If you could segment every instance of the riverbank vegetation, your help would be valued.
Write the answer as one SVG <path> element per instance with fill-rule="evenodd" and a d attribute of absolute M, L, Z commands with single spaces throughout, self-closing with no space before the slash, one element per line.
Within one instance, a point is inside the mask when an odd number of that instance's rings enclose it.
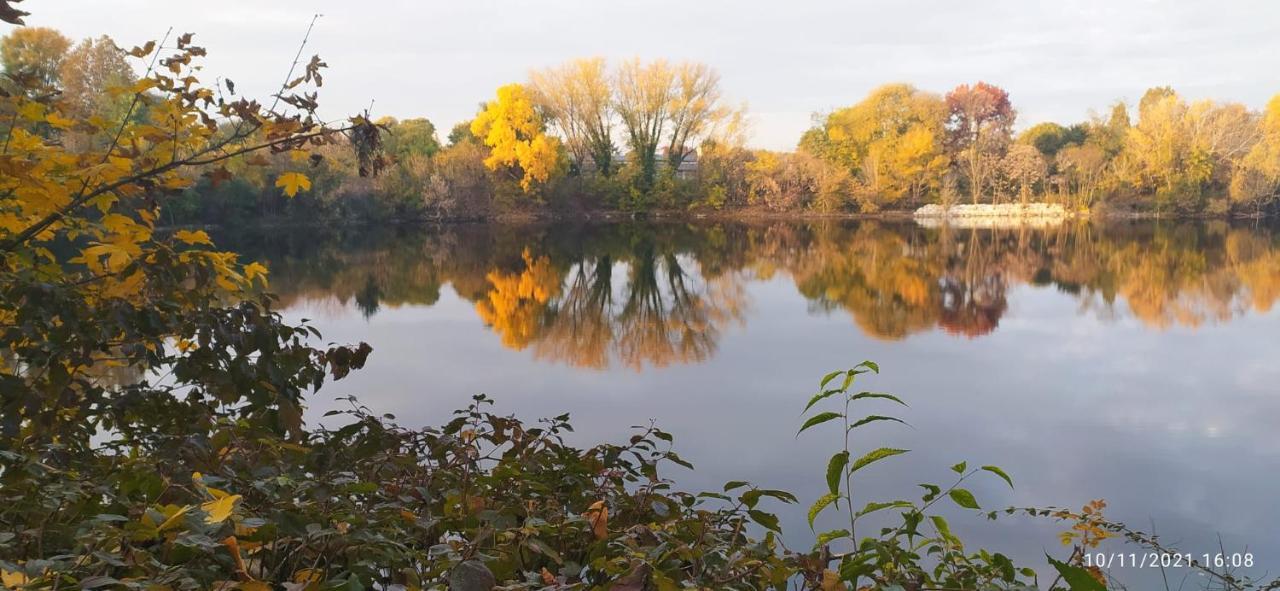
<path fill-rule="evenodd" d="M 526 81 L 504 85 L 483 103 L 474 120 L 456 125 L 443 141 L 427 118 L 378 119 L 388 141 L 388 170 L 374 179 L 358 174 L 361 166 L 341 145 L 322 146 L 311 177 L 316 190 L 290 200 L 275 183 L 294 164 L 286 154 L 239 156 L 221 164 L 235 175 L 212 175 L 193 186 L 166 211 L 166 224 L 236 223 L 265 218 L 336 222 L 539 216 L 579 216 L 606 212 L 867 214 L 910 210 L 929 203 L 1057 202 L 1075 211 L 1149 215 L 1258 216 L 1273 212 L 1280 192 L 1280 95 L 1258 112 L 1236 102 L 1188 101 L 1170 87 L 1150 88 L 1135 105 L 1117 102 L 1084 122 L 1032 122 L 1019 120 L 1014 97 L 996 85 L 978 82 L 935 93 L 902 82 L 880 86 L 852 105 L 819 115 L 791 153 L 748 148 L 750 114 L 723 94 L 717 71 L 703 63 L 587 58 L 532 71 Z M 1 42 L 5 72 L 61 92 L 70 114 L 114 120 L 121 112 L 122 102 L 102 91 L 110 84 L 131 82 L 136 76 L 105 37 L 76 44 L 52 29 L 16 29 Z"/>
<path fill-rule="evenodd" d="M 640 427 L 626 443 L 577 448 L 564 442 L 571 425 L 564 415 L 531 425 L 490 411 L 483 396 L 438 428 L 406 429 L 356 402 L 327 429 L 304 423 L 305 397 L 365 366 L 368 344 L 312 346 L 321 335 L 307 324 L 289 324 L 276 312 L 265 266 L 217 249 L 204 231 L 156 232 L 169 207 L 201 182 L 226 187 L 242 167 L 276 170 L 266 178 L 284 199 L 315 193 L 325 178 L 322 163 L 342 149 L 360 176 L 385 168 L 384 148 L 417 144 L 360 114 L 328 127 L 315 114 L 324 61 L 303 61 L 269 104 L 236 96 L 232 82 L 201 86 L 199 64 L 205 52 L 189 34 L 130 49 L 142 75 L 100 90 L 123 107 L 119 120 L 75 114 L 75 103 L 39 85 L 40 77 L 9 76 L 0 97 L 5 139 L 0 155 L 0 578 L 7 589 L 293 589 L 591 589 L 801 589 L 916 588 L 1023 589 L 1039 583 L 1037 571 L 1016 567 L 1000 553 L 967 547 L 935 509 L 942 502 L 990 519 L 1009 512 L 993 512 L 960 485 L 975 476 L 1013 480 L 996 467 L 956 465 L 951 483 L 923 485 L 920 499 L 862 499 L 848 478 L 902 451 L 841 447 L 827 465 L 830 494 L 811 506 L 813 516 L 840 503 L 851 513 L 849 530 L 824 533 L 805 550 L 788 549 L 769 505 L 800 501 L 784 491 L 731 481 L 720 491 L 691 494 L 673 490 L 668 470 L 689 465 L 671 449 L 673 437 L 655 427 Z M 890 418 L 867 412 L 898 398 L 858 391 L 879 367 L 866 363 L 823 377 L 802 430 L 840 426 L 845 432 Z M 1082 566 L 1083 551 L 1110 535 L 1131 535 L 1090 506 L 1086 511 L 1028 510 L 1024 513 L 1065 522 L 1069 555 L 1045 564 L 1050 588 L 1104 589 L 1104 573 Z M 514 160 L 490 152 L 481 164 L 495 173 L 544 155 L 537 136 L 520 131 L 520 108 L 499 109 L 472 130 L 511 125 L 516 134 L 484 133 L 483 146 L 515 141 Z M 893 513 L 902 524 L 871 532 L 853 526 L 868 516 Z M 1213 580 L 1236 590 L 1254 583 L 1215 573 Z M 22 15 L 0 0 L 0 19 L 12 22 Z M 504 180 L 519 185 L 531 171 Z M 839 400 L 843 412 L 820 409 Z"/>

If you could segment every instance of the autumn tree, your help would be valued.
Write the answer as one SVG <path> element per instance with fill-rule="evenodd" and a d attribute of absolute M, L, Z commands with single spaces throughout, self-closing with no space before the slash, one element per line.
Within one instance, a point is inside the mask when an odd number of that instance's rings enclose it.
<path fill-rule="evenodd" d="M 867 98 L 853 106 L 835 111 L 826 117 L 819 132 L 824 137 L 810 137 L 806 145 L 802 141 L 802 149 L 816 154 L 856 175 L 865 193 L 869 194 L 864 205 L 875 208 L 908 195 L 917 200 L 927 190 L 938 186 L 948 162 L 942 146 L 947 108 L 941 97 L 918 90 L 908 84 L 889 84 L 873 90 Z"/>
<path fill-rule="evenodd" d="M 577 167 L 582 168 L 589 162 L 595 170 L 606 176 L 613 172 L 615 146 L 613 140 L 615 117 L 613 106 L 613 89 L 604 58 L 576 59 L 558 67 L 535 71 L 530 76 L 530 92 L 550 124 L 559 132 Z"/>
<path fill-rule="evenodd" d="M 498 88 L 496 101 L 490 101 L 471 123 L 471 132 L 490 148 L 490 153 L 484 164 L 491 170 L 507 170 L 513 177 L 518 178 L 522 190 L 527 193 L 533 190 L 535 185 L 547 182 L 559 166 L 560 146 L 558 139 L 545 135 L 545 126 L 524 86 L 517 84 L 511 84 Z"/>
<path fill-rule="evenodd" d="M 1083 145 L 1070 145 L 1057 152 L 1056 165 L 1066 181 L 1066 189 L 1078 207 L 1088 208 L 1099 196 L 1101 185 L 1107 173 L 1108 155 L 1102 147 L 1093 143 L 1087 143 Z"/>
<path fill-rule="evenodd" d="M 127 112 L 132 102 L 129 94 L 111 90 L 131 87 L 137 77 L 124 54 L 108 36 L 83 40 L 70 51 L 60 65 L 61 97 L 67 113 L 74 118 L 83 119 L 98 118 L 104 121 L 119 121 Z M 110 140 L 103 134 L 99 134 L 98 141 L 105 142 Z M 80 147 L 81 141 L 77 141 L 75 146 Z"/>
<path fill-rule="evenodd" d="M 1009 147 L 1005 155 L 1000 162 L 1000 173 L 1009 184 L 1011 189 L 1016 190 L 1019 198 L 1024 205 L 1029 203 L 1035 186 L 1047 177 L 1047 163 L 1038 149 L 1028 144 L 1016 143 Z"/>
<path fill-rule="evenodd" d="M 1233 202 L 1246 206 L 1253 206 L 1255 214 L 1260 214 L 1263 207 L 1272 203 L 1280 196 L 1280 94 L 1270 100 L 1259 122 L 1259 139 L 1233 172 L 1230 188 L 1230 196 Z"/>
<path fill-rule="evenodd" d="M 947 144 L 951 154 L 960 165 L 968 181 L 972 200 L 978 202 L 986 186 L 990 184 L 992 173 L 1009 143 L 1016 114 L 1004 89 L 982 82 L 972 85 L 964 84 L 957 87 L 945 96 L 950 118 L 947 123 Z"/>
<path fill-rule="evenodd" d="M 0 41 L 0 64 L 5 74 L 11 78 L 30 80 L 32 88 L 37 92 L 45 92 L 60 85 L 61 67 L 72 41 L 54 29 L 43 27 L 21 27 L 13 30 Z"/>
<path fill-rule="evenodd" d="M 1124 155 L 1135 163 L 1134 182 L 1140 190 L 1155 195 L 1159 206 L 1169 205 L 1186 210 L 1199 209 L 1208 190 L 1214 188 L 1227 188 L 1233 171 L 1254 148 L 1262 136 L 1256 115 L 1242 105 L 1216 103 L 1208 100 L 1188 103 L 1167 87 L 1151 89 L 1144 95 L 1139 111 L 1139 120 L 1126 134 Z"/>
<path fill-rule="evenodd" d="M 637 58 L 621 63 L 615 75 L 614 106 L 618 114 L 633 161 L 639 166 L 642 188 L 651 186 L 657 170 L 659 147 L 665 145 L 669 165 L 677 166 L 705 139 L 714 133 L 718 125 L 733 114 L 721 104 L 718 74 L 707 66 L 695 63 L 672 64 L 664 60 L 644 63 Z"/>
<path fill-rule="evenodd" d="M 663 129 L 669 115 L 672 99 L 673 72 L 666 60 L 659 60 L 646 64 L 637 58 L 623 62 L 619 67 L 616 76 L 615 106 L 622 122 L 632 160 L 640 167 L 642 182 L 646 187 L 651 184 L 656 173 L 657 149 L 661 142 Z"/>

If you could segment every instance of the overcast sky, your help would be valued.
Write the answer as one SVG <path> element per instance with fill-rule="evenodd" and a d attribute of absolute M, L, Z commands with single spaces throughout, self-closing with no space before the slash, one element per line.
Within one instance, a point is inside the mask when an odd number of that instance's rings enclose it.
<path fill-rule="evenodd" d="M 428 116 L 445 135 L 452 124 L 465 119 L 501 84 L 526 80 L 528 70 L 581 56 L 687 59 L 706 62 L 720 70 L 725 93 L 733 103 L 746 102 L 752 115 L 754 146 L 790 150 L 815 113 L 854 103 L 879 84 L 902 80 L 941 93 L 959 83 L 985 80 L 1007 88 L 1019 112 L 1019 128 L 1045 120 L 1075 122 L 1119 99 L 1136 100 L 1148 86 L 1170 84 L 1188 97 L 1239 101 L 1257 109 L 1280 90 L 1280 0 L 971 0 L 967 2 L 902 0 L 643 0 L 450 0 L 225 0 L 200 2 L 167 0 L 26 0 L 27 24 L 55 27 L 74 37 L 109 34 L 126 47 L 159 38 L 170 25 L 178 32 L 192 31 L 209 50 L 208 71 L 234 80 L 240 92 L 266 96 L 280 84 L 313 12 L 323 13 L 307 51 L 321 54 L 329 66 L 321 99 L 325 116 L 354 112 L 374 101 L 375 115 Z"/>

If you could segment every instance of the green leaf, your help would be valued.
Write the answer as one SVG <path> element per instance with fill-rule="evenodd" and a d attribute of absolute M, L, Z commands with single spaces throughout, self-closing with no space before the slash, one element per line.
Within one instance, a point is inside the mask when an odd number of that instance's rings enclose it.
<path fill-rule="evenodd" d="M 752 520 L 769 530 L 781 533 L 777 517 L 771 514 L 756 510 L 749 510 L 748 513 Z"/>
<path fill-rule="evenodd" d="M 958 546 L 962 546 L 960 540 L 954 536 L 949 527 L 948 523 L 942 516 L 936 515 L 931 515 L 929 518 L 940 535 L 946 540 L 952 544 Z"/>
<path fill-rule="evenodd" d="M 869 360 L 865 360 L 856 367 L 864 367 L 868 369 L 877 374 L 880 374 L 880 369 L 877 363 Z"/>
<path fill-rule="evenodd" d="M 870 502 L 861 510 L 856 514 L 858 517 L 889 508 L 900 507 L 913 507 L 914 505 L 909 502 L 901 500 L 885 502 Z"/>
<path fill-rule="evenodd" d="M 995 474 L 1004 480 L 1009 485 L 1011 489 L 1014 488 L 1011 478 L 999 467 L 991 465 L 982 466 L 981 469 Z"/>
<path fill-rule="evenodd" d="M 817 500 L 810 508 L 808 512 L 808 522 L 809 526 L 812 530 L 816 518 L 824 509 L 837 501 L 840 497 L 836 494 L 827 494 Z"/>
<path fill-rule="evenodd" d="M 906 453 L 910 450 L 903 449 L 887 448 L 879 448 L 863 456 L 854 462 L 849 471 L 854 472 L 874 462 L 890 457 Z"/>
<path fill-rule="evenodd" d="M 891 421 L 900 423 L 909 426 L 906 422 L 894 417 L 877 415 L 869 415 L 852 424 L 849 428 L 851 430 L 857 427 L 870 423 L 880 421 Z"/>
<path fill-rule="evenodd" d="M 896 396 L 887 393 L 871 392 L 864 391 L 852 396 L 850 400 L 871 399 L 885 399 L 893 401 L 903 406 L 910 406 Z"/>
<path fill-rule="evenodd" d="M 918 486 L 924 488 L 928 491 L 922 499 L 925 503 L 931 501 L 941 493 L 941 487 L 933 484 L 919 484 Z"/>
<path fill-rule="evenodd" d="M 745 481 L 729 481 L 724 485 L 723 490 L 726 492 L 730 491 L 734 489 L 749 485 L 749 483 Z"/>
<path fill-rule="evenodd" d="M 1070 591 L 1106 591 L 1105 586 L 1098 581 L 1086 570 L 1082 568 L 1064 563 L 1056 560 L 1046 554 L 1046 557 L 1051 565 L 1058 571 L 1062 578 L 1068 585 Z"/>
<path fill-rule="evenodd" d="M 739 498 L 741 502 L 749 508 L 754 508 L 758 502 L 760 498 L 765 496 L 777 499 L 787 503 L 795 503 L 799 501 L 794 495 L 785 491 L 766 489 L 753 489 L 743 493 Z"/>
<path fill-rule="evenodd" d="M 967 462 L 962 462 L 959 463 L 952 466 L 951 470 L 959 474 L 963 474 L 967 468 Z"/>
<path fill-rule="evenodd" d="M 806 412 L 818 402 L 842 391 L 834 389 L 831 390 L 826 390 L 814 395 L 805 406 L 804 412 Z"/>
<path fill-rule="evenodd" d="M 843 415 L 833 412 L 823 412 L 812 417 L 804 423 L 797 433 L 797 436 L 804 431 L 811 427 L 836 419 L 841 418 Z"/>
<path fill-rule="evenodd" d="M 816 544 L 819 546 L 826 544 L 834 540 L 847 537 L 850 535 L 850 531 L 843 529 L 839 530 L 831 530 L 817 535 L 816 540 Z"/>
<path fill-rule="evenodd" d="M 826 474 L 827 483 L 831 494 L 838 494 L 841 476 L 843 475 L 843 470 L 847 465 L 849 461 L 850 455 L 848 451 L 843 451 L 834 455 L 830 458 Z"/>
<path fill-rule="evenodd" d="M 975 499 L 974 495 L 968 490 L 960 488 L 954 488 L 949 493 L 950 498 L 959 506 L 970 509 L 981 509 Z"/>
<path fill-rule="evenodd" d="M 845 372 L 843 370 L 836 370 L 838 371 L 833 371 L 825 375 L 822 379 L 820 383 L 820 390 L 826 387 L 828 383 L 838 376 Z"/>

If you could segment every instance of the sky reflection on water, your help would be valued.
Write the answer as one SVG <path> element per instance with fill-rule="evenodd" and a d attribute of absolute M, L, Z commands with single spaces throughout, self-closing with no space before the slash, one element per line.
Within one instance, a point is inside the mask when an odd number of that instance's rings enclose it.
<path fill-rule="evenodd" d="M 917 482 L 946 481 L 955 462 L 1001 465 L 1015 478 L 1016 490 L 993 478 L 971 487 L 984 507 L 1057 505 L 1076 508 L 1093 498 L 1107 498 L 1109 516 L 1150 531 L 1194 555 L 1217 551 L 1219 534 L 1230 552 L 1249 548 L 1262 566 L 1280 563 L 1280 517 L 1273 480 L 1280 466 L 1280 390 L 1280 312 L 1280 235 L 1266 228 L 1195 223 L 1080 224 L 1045 230 L 945 230 L 898 224 L 848 222 L 815 224 L 649 224 L 503 227 L 479 225 L 427 229 L 229 236 L 221 242 L 268 263 L 289 318 L 311 318 L 328 341 L 368 341 L 375 349 L 366 369 L 322 392 L 311 404 L 312 417 L 332 407 L 331 396 L 350 394 L 410 425 L 440 424 L 475 392 L 497 397 L 499 408 L 529 418 L 572 412 L 579 442 L 622 438 L 628 427 L 652 418 L 676 436 L 677 449 L 699 469 L 668 473 L 687 489 L 717 488 L 727 480 L 744 478 L 812 500 L 823 494 L 822 473 L 839 434 L 820 430 L 796 439 L 800 410 L 823 372 L 873 358 L 885 371 L 867 387 L 900 395 L 912 405 L 901 414 L 913 428 L 870 427 L 858 435 L 863 447 L 896 446 L 915 450 L 899 461 L 876 464 L 857 486 L 865 501 L 915 493 Z M 1040 566 L 1044 548 L 1059 553 L 1056 524 L 1016 518 L 992 522 L 957 514 L 953 526 L 975 542 Z M 802 506 L 780 510 L 792 544 L 810 544 Z M 1124 574 L 1131 581 L 1153 581 L 1153 572 Z M 1108 541 L 1110 551 L 1134 550 Z"/>

